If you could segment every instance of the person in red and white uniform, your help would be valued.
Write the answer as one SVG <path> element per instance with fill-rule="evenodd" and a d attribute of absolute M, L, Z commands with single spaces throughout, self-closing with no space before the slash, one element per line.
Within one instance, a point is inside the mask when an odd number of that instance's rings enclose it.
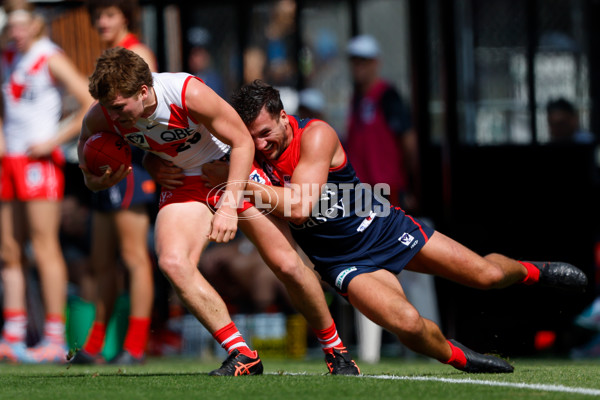
<path fill-rule="evenodd" d="M 3 51 L 1 59 L 3 114 L 1 129 L 0 154 L 2 158 L 0 177 L 2 268 L 4 328 L 0 345 L 0 359 L 16 362 L 65 362 L 65 334 L 64 313 L 67 290 L 67 272 L 59 241 L 60 210 L 64 187 L 63 156 L 59 146 L 77 135 L 85 113 L 93 101 L 87 90 L 87 81 L 61 49 L 44 35 L 44 19 L 29 9 L 8 10 L 7 28 L 10 46 Z M 25 245 L 28 239 L 32 244 L 33 260 L 38 268 L 42 295 L 46 316 L 42 340 L 34 347 L 28 349 L 25 344 L 27 314 L 24 273 Z M 60 125 L 62 106 L 61 89 L 66 89 L 80 104 L 70 121 Z"/>
<path fill-rule="evenodd" d="M 89 259 L 95 293 L 86 294 L 94 301 L 96 310 L 94 321 L 81 351 L 76 353 L 71 362 L 85 364 L 106 362 L 101 355 L 106 335 L 106 328 L 118 294 L 118 254 L 123 262 L 129 277 L 130 315 L 122 350 L 108 362 L 121 365 L 143 363 L 149 335 L 154 294 L 154 284 L 151 255 L 148 243 L 148 235 L 152 223 L 148 210 L 156 200 L 156 184 L 142 165 L 143 150 L 132 146 L 132 172 L 126 179 L 107 189 L 93 193 L 91 206 L 92 212 L 91 251 Z M 140 41 L 131 31 L 135 17 L 137 2 L 129 0 L 89 0 L 87 5 L 91 21 L 101 40 L 108 48 L 121 47 L 129 49 L 141 56 L 153 72 L 157 72 L 157 61 L 151 49 Z"/>

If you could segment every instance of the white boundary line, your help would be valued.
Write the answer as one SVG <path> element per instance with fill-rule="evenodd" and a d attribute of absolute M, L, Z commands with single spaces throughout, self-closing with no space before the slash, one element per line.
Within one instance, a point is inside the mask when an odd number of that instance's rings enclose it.
<path fill-rule="evenodd" d="M 550 392 L 573 393 L 600 397 L 600 389 L 596 389 L 579 387 L 573 387 L 560 385 L 542 384 L 535 384 L 512 382 L 504 382 L 488 380 L 481 380 L 468 378 L 464 379 L 457 379 L 437 377 L 411 376 L 377 375 L 361 375 L 356 378 L 369 379 L 394 380 L 417 381 L 430 381 L 457 384 L 467 384 L 488 386 L 505 387 L 543 391 Z M 321 375 L 323 374 L 293 373 L 284 372 L 282 373 L 270 373 L 273 375 Z"/>

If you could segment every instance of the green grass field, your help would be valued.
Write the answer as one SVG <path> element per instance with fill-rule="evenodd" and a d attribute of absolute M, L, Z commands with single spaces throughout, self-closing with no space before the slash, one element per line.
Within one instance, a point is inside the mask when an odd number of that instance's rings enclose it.
<path fill-rule="evenodd" d="M 219 365 L 220 361 L 206 362 L 182 358 L 150 359 L 144 366 L 128 367 L 100 366 L 82 366 L 0 365 L 0 399 L 61 399 L 105 399 L 109 400 L 150 399 L 287 399 L 401 399 L 405 400 L 468 399 L 579 399 L 600 397 L 600 362 L 576 362 L 552 359 L 536 360 L 512 360 L 516 373 L 483 375 L 466 374 L 436 362 L 426 361 L 385 360 L 376 365 L 361 365 L 363 377 L 346 377 L 325 375 L 326 366 L 322 360 L 296 361 L 264 358 L 265 375 L 252 377 L 210 377 L 206 373 Z"/>

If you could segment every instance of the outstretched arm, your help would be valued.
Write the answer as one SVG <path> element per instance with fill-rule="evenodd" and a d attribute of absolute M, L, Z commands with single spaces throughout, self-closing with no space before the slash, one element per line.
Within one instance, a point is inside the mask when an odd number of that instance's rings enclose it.
<path fill-rule="evenodd" d="M 253 199 L 255 203 L 271 207 L 274 215 L 297 224 L 303 223 L 310 217 L 315 204 L 319 201 L 323 186 L 327 181 L 330 168 L 338 166 L 344 162 L 345 156 L 337 135 L 331 126 L 323 122 L 315 122 L 304 131 L 302 139 L 299 162 L 293 173 L 290 184 L 285 187 L 277 187 L 264 185 L 250 180 L 247 186 L 247 192 Z M 203 172 L 211 186 L 223 182 L 225 163 L 214 162 L 205 166 Z"/>

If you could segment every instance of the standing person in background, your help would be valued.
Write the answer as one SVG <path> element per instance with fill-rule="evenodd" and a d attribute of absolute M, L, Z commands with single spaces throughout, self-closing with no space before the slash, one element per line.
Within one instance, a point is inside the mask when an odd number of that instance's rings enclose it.
<path fill-rule="evenodd" d="M 552 143 L 568 143 L 587 144 L 594 143 L 596 140 L 593 133 L 580 129 L 579 115 L 574 105 L 569 101 L 564 98 L 559 98 L 554 100 L 549 101 L 546 106 L 546 115 L 549 133 L 549 138 Z"/>
<path fill-rule="evenodd" d="M 148 235 L 151 223 L 148 208 L 156 199 L 156 185 L 141 164 L 144 152 L 140 149 L 132 146 L 132 173 L 125 179 L 108 189 L 94 193 L 92 197 L 92 239 L 90 262 L 96 285 L 96 292 L 93 296 L 96 310 L 95 319 L 83 348 L 75 354 L 71 362 L 78 364 L 100 363 L 105 362 L 100 355 L 105 341 L 107 324 L 114 307 L 118 292 L 117 248 L 129 274 L 130 310 L 128 327 L 122 351 L 109 362 L 122 365 L 143 363 L 149 333 L 154 293 L 152 264 L 148 242 Z M 152 51 L 146 46 L 130 31 L 137 4 L 130 0 L 90 0 L 87 4 L 91 19 L 103 42 L 109 47 L 124 47 L 136 53 L 145 60 L 152 72 L 157 72 L 156 59 Z"/>
<path fill-rule="evenodd" d="M 393 85 L 379 76 L 380 59 L 381 51 L 378 43 L 371 35 L 360 35 L 350 40 L 347 47 L 347 53 L 349 57 L 354 89 L 350 107 L 348 130 L 345 146 L 348 156 L 362 182 L 370 184 L 385 183 L 390 186 L 389 201 L 413 212 L 418 206 L 417 201 L 419 176 L 418 171 L 418 145 L 416 132 L 412 126 L 410 111 Z"/>
<path fill-rule="evenodd" d="M 144 59 L 152 71 L 157 71 L 158 69 L 156 58 L 151 49 L 141 42 L 132 30 L 138 5 L 136 0 L 88 0 L 86 4 L 89 12 L 92 24 L 98 32 L 102 41 L 108 48 L 117 47 L 123 47 L 133 51 Z"/>
<path fill-rule="evenodd" d="M 188 58 L 188 69 L 190 73 L 200 78 L 214 91 L 221 97 L 225 97 L 225 91 L 223 81 L 220 74 L 214 67 L 212 57 L 209 48 L 211 41 L 211 34 L 206 28 L 200 27 L 193 27 L 188 32 L 188 41 L 191 46 Z"/>
<path fill-rule="evenodd" d="M 0 177 L 2 270 L 4 327 L 0 344 L 0 360 L 29 363 L 64 362 L 66 348 L 64 314 L 67 290 L 67 271 L 59 241 L 60 208 L 64 189 L 64 158 L 59 146 L 77 135 L 84 116 L 93 100 L 87 91 L 87 81 L 60 48 L 46 37 L 44 20 L 27 4 L 15 8 L 7 7 L 7 29 L 10 43 L 1 58 L 3 113 L 0 152 L 2 159 Z M 24 247 L 28 238 L 32 243 L 34 261 L 38 268 L 46 317 L 42 340 L 33 348 L 26 348 L 26 335 L 27 313 L 25 292 L 26 288 L 24 271 L 27 257 Z M 61 86 L 79 102 L 79 107 L 71 121 L 59 127 L 62 105 Z"/>

